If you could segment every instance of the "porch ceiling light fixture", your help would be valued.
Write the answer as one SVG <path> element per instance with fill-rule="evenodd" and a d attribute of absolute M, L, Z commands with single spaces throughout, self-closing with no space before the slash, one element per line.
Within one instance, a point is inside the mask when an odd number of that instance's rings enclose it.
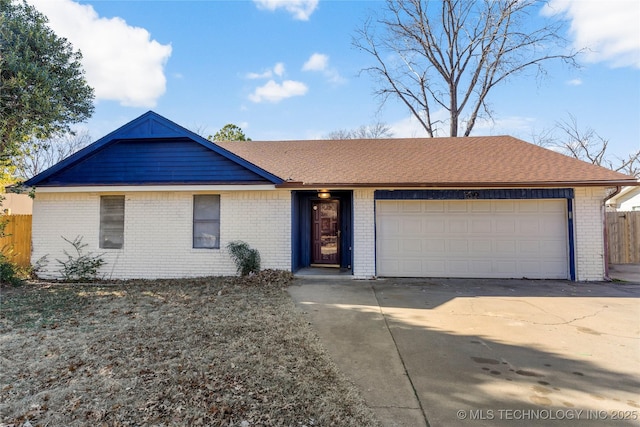
<path fill-rule="evenodd" d="M 331 195 L 328 190 L 324 189 L 320 189 L 317 195 L 317 196 L 322 199 L 327 199 L 331 197 Z"/>

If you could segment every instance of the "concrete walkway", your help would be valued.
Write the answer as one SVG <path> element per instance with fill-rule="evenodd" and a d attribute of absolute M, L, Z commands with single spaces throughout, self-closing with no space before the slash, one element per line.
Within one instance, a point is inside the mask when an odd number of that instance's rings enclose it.
<path fill-rule="evenodd" d="M 637 426 L 640 419 L 640 303 L 640 286 L 622 283 L 575 283 L 562 281 L 419 279 L 394 279 L 367 281 L 314 278 L 296 279 L 289 291 L 297 305 L 308 315 L 322 342 L 339 368 L 360 388 L 367 403 L 375 411 L 383 426 L 512 426 L 518 422 L 533 426 Z"/>
<path fill-rule="evenodd" d="M 403 363 L 383 314 L 378 304 L 371 281 L 344 280 L 339 282 L 334 279 L 305 278 L 296 280 L 296 285 L 290 287 L 289 291 L 296 303 L 308 314 L 324 345 L 341 370 L 361 389 L 368 405 L 374 410 L 384 426 L 398 426 L 417 427 L 428 426 L 424 414 Z"/>

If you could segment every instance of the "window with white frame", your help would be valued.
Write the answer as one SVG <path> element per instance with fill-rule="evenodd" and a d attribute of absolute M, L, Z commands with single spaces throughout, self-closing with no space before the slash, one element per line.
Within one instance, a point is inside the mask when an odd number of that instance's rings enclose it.
<path fill-rule="evenodd" d="M 220 195 L 195 195 L 193 206 L 193 248 L 199 248 L 218 249 L 220 246 Z"/>
<path fill-rule="evenodd" d="M 119 249 L 123 248 L 124 238 L 124 220 L 125 200 L 124 196 L 100 196 L 100 224 L 99 247 L 105 249 Z"/>

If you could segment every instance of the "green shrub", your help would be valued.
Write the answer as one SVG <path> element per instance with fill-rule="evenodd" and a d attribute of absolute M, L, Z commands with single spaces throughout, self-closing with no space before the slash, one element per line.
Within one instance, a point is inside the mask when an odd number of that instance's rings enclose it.
<path fill-rule="evenodd" d="M 6 284 L 15 286 L 21 284 L 22 280 L 20 277 L 20 268 L 14 263 L 9 260 L 4 254 L 0 253 L 0 284 Z"/>
<path fill-rule="evenodd" d="M 227 244 L 227 249 L 232 259 L 236 265 L 237 271 L 241 276 L 246 276 L 252 273 L 258 273 L 260 270 L 260 263 L 261 261 L 259 251 L 256 249 L 252 249 L 246 242 L 240 241 L 234 241 Z"/>
<path fill-rule="evenodd" d="M 97 279 L 98 272 L 100 268 L 105 262 L 102 258 L 102 254 L 96 255 L 90 252 L 84 254 L 84 250 L 88 244 L 82 242 L 82 237 L 77 236 L 72 242 L 64 237 L 61 238 L 73 246 L 75 253 L 71 254 L 64 250 L 67 259 L 63 261 L 58 259 L 55 260 L 61 265 L 60 271 L 64 281 L 89 281 Z"/>

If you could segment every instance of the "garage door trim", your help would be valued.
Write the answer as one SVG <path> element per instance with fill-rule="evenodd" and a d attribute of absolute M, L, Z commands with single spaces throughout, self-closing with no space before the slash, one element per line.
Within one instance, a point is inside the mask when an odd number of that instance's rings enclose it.
<path fill-rule="evenodd" d="M 520 188 L 516 189 L 458 189 L 428 190 L 375 190 L 374 195 L 374 200 L 497 200 L 520 199 L 567 199 L 567 225 L 568 247 L 569 252 L 568 256 L 570 280 L 576 281 L 575 264 L 574 231 L 573 218 L 573 210 L 574 188 Z M 374 202 L 374 210 L 376 205 Z"/>

